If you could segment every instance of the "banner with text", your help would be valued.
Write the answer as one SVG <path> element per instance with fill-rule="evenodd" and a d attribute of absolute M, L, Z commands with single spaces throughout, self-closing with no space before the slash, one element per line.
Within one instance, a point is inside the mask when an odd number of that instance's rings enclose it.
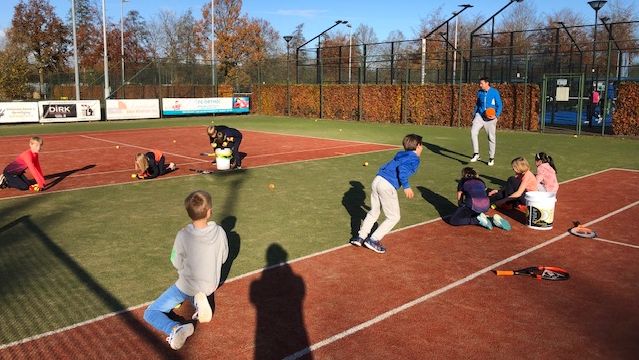
<path fill-rule="evenodd" d="M 182 115 L 215 114 L 216 113 L 249 113 L 249 97 L 218 97 L 216 98 L 162 98 L 162 114 L 167 116 Z"/>
<path fill-rule="evenodd" d="M 106 102 L 106 116 L 107 120 L 139 119 L 154 119 L 160 117 L 159 99 L 108 99 Z"/>
<path fill-rule="evenodd" d="M 39 122 L 38 109 L 38 102 L 0 102 L 0 123 L 18 123 Z"/>
<path fill-rule="evenodd" d="M 58 101 L 40 101 L 38 107 L 40 118 L 40 122 L 64 122 L 87 121 L 96 121 L 101 120 L 100 100 L 84 100 L 74 101 L 76 100 L 66 101 L 60 100 Z"/>

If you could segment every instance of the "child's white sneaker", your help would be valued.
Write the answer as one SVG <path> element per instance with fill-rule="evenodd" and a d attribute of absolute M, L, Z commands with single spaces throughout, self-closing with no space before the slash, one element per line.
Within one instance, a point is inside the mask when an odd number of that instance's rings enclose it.
<path fill-rule="evenodd" d="M 495 214 L 492 219 L 493 223 L 495 226 L 504 230 L 509 231 L 511 230 L 511 226 L 509 222 L 498 214 Z"/>
<path fill-rule="evenodd" d="M 207 297 L 204 293 L 200 292 L 194 296 L 194 303 L 196 311 L 191 319 L 197 320 L 201 323 L 211 322 L 212 317 L 212 310 L 208 301 Z"/>
<path fill-rule="evenodd" d="M 492 230 L 493 226 L 491 222 L 488 218 L 484 213 L 481 213 L 476 217 L 479 222 L 479 225 L 489 230 Z"/>
<path fill-rule="evenodd" d="M 176 164 L 172 162 L 171 162 L 168 167 L 171 171 L 175 170 L 176 166 Z"/>
<path fill-rule="evenodd" d="M 174 327 L 170 335 L 166 339 L 172 349 L 179 350 L 184 344 L 187 338 L 194 333 L 194 326 L 189 323 Z"/>

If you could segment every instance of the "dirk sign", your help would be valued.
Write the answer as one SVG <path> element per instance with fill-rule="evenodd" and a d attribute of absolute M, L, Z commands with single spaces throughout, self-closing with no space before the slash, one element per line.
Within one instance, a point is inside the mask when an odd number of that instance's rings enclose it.
<path fill-rule="evenodd" d="M 70 117 L 74 118 L 77 117 L 76 104 L 50 104 L 48 105 L 42 105 L 43 109 L 43 118 L 65 118 Z"/>

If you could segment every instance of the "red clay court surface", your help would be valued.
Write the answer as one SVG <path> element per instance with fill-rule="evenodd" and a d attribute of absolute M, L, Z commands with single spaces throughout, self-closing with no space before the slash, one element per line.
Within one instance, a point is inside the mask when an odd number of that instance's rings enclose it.
<path fill-rule="evenodd" d="M 142 316 L 145 306 L 0 350 L 0 358 L 84 358 L 279 359 L 283 358 L 360 359 L 474 358 L 479 359 L 636 359 L 639 349 L 636 335 L 639 328 L 639 265 L 639 240 L 636 222 L 639 216 L 639 171 L 609 170 L 562 184 L 556 209 L 554 228 L 549 231 L 532 230 L 515 221 L 511 232 L 470 226 L 452 228 L 439 219 L 396 231 L 383 240 L 388 252 L 384 255 L 347 245 L 278 267 L 246 275 L 224 284 L 215 294 L 215 311 L 212 323 L 196 324 L 196 331 L 181 351 L 171 351 L 161 335 L 145 325 Z M 571 274 L 571 279 L 563 282 L 540 281 L 524 277 L 497 277 L 488 270 L 521 268 L 535 265 L 564 266 Z M 577 238 L 566 232 L 577 220 L 597 231 L 602 240 Z M 184 305 L 178 313 L 189 319 L 192 310 Z"/>
<path fill-rule="evenodd" d="M 163 150 L 167 162 L 176 162 L 179 170 L 162 177 L 168 177 L 196 174 L 190 168 L 213 170 L 212 158 L 204 157 L 199 153 L 212 151 L 204 127 L 198 127 L 175 127 L 171 128 L 47 135 L 43 135 L 44 145 L 40 157 L 40 163 L 47 181 L 46 191 L 56 191 L 136 181 L 130 177 L 134 170 L 134 155 L 138 152 L 144 152 L 153 149 Z M 242 163 L 243 168 L 248 168 L 284 163 L 325 158 L 383 150 L 396 149 L 396 146 L 377 144 L 250 131 L 243 131 L 244 136 L 239 150 L 247 154 Z M 28 137 L 24 136 L 0 137 L 0 162 L 2 169 L 28 147 Z M 0 192 L 0 199 L 30 194 L 13 189 L 5 189 Z M 27 172 L 27 177 L 33 177 Z"/>

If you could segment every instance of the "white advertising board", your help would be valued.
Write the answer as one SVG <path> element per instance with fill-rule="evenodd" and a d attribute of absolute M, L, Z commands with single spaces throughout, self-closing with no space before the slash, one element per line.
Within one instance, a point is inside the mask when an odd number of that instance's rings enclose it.
<path fill-rule="evenodd" d="M 0 102 L 0 123 L 18 123 L 39 122 L 38 107 L 38 102 Z"/>
<path fill-rule="evenodd" d="M 233 98 L 229 97 L 219 97 L 215 98 L 162 98 L 162 114 L 171 116 L 178 115 L 186 115 L 207 114 L 216 113 L 233 112 Z"/>
<path fill-rule="evenodd" d="M 139 119 L 144 119 L 159 118 L 160 114 L 159 99 L 110 99 L 106 101 L 106 116 L 107 120 Z"/>
<path fill-rule="evenodd" d="M 62 100 L 57 100 L 55 101 L 42 101 L 38 102 L 38 109 L 40 117 L 40 122 L 44 123 L 51 122 L 65 122 L 88 121 L 96 121 L 101 120 L 100 100 L 81 100 L 77 101 L 73 100 L 66 101 Z"/>

